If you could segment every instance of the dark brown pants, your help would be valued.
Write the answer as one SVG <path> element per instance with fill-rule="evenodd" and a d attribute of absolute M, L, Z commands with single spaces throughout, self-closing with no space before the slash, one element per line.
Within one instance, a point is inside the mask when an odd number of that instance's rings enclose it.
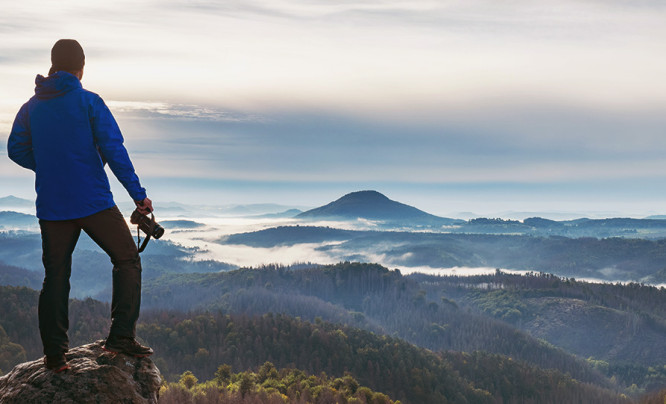
<path fill-rule="evenodd" d="M 57 221 L 40 220 L 45 276 L 39 299 L 38 309 L 40 333 L 46 355 L 56 355 L 68 349 L 68 308 L 72 255 L 81 231 L 85 231 L 109 256 L 113 265 L 113 285 L 111 309 L 112 324 L 109 335 L 135 337 L 135 327 L 139 316 L 141 292 L 141 265 L 138 251 L 128 227 L 119 209 L 116 206 L 80 219 Z"/>

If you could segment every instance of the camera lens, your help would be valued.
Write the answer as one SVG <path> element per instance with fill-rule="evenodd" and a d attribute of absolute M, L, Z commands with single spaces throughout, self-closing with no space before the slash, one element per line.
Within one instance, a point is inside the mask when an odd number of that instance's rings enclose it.
<path fill-rule="evenodd" d="M 153 238 L 158 239 L 164 234 L 165 230 L 162 226 L 156 223 L 155 223 L 152 236 Z"/>

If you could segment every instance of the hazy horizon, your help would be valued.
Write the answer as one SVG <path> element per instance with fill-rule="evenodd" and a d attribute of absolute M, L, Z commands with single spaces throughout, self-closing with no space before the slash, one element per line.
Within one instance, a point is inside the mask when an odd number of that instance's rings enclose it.
<path fill-rule="evenodd" d="M 188 249 L 185 261 L 207 261 L 211 260 L 244 268 L 259 268 L 265 265 L 296 265 L 306 263 L 317 265 L 330 265 L 349 260 L 349 255 L 354 254 L 354 261 L 379 264 L 391 270 L 399 269 L 403 275 L 418 273 L 445 276 L 471 276 L 485 274 L 493 274 L 498 269 L 506 273 L 517 274 L 534 273 L 534 270 L 518 269 L 501 266 L 441 266 L 411 265 L 402 261 L 399 257 L 392 257 L 380 252 L 390 248 L 391 244 L 387 242 L 368 248 L 354 249 L 344 245 L 344 241 L 314 241 L 310 243 L 305 242 L 267 247 L 239 244 L 227 244 L 222 241 L 225 237 L 242 233 L 273 229 L 278 226 L 294 226 L 303 223 L 296 219 L 280 219 L 227 217 L 165 216 L 159 221 L 180 220 L 185 219 L 204 224 L 202 227 L 194 229 L 182 228 L 169 228 L 161 239 Z M 575 275 L 576 280 L 597 283 L 619 283 L 640 282 L 660 288 L 666 287 L 665 283 L 652 281 L 648 279 L 627 279 L 615 268 L 609 268 L 607 274 L 602 271 L 595 276 Z M 317 221 L 306 223 L 310 226 L 325 226 L 350 230 L 378 230 L 372 226 L 358 221 Z M 92 242 L 87 235 L 81 234 L 85 241 L 78 243 L 102 254 L 101 249 Z M 38 233 L 39 227 L 29 228 L 21 227 L 22 231 Z M 1 233 L 12 229 L 0 229 Z M 561 272 L 557 276 L 567 278 Z"/>
<path fill-rule="evenodd" d="M 465 212 L 487 215 L 509 211 L 564 212 L 637 217 L 664 213 L 666 186 L 666 94 L 664 45 L 666 9 L 662 2 L 560 1 L 498 3 L 486 0 L 346 2 L 288 0 L 214 3 L 203 1 L 170 0 L 157 4 L 146 0 L 105 4 L 66 0 L 47 8 L 33 0 L 16 3 L 4 3 L 0 47 L 0 142 L 5 143 L 17 110 L 33 93 L 35 75 L 48 72 L 50 48 L 58 38 L 78 38 L 87 54 L 83 86 L 101 95 L 117 118 L 140 179 L 154 201 L 225 204 L 274 202 L 288 205 L 319 206 L 354 190 L 375 189 L 394 199 L 437 215 Z M 0 149 L 0 194 L 34 198 L 32 173 L 11 163 L 4 147 Z M 117 202 L 128 200 L 127 194 L 112 180 Z"/>
<path fill-rule="evenodd" d="M 201 208 L 208 208 L 209 218 L 221 217 L 232 218 L 251 218 L 258 215 L 282 213 L 290 209 L 298 209 L 304 211 L 325 205 L 343 196 L 342 193 L 330 200 L 322 201 L 320 205 L 291 204 L 284 201 L 250 201 L 245 203 L 241 201 L 224 203 L 216 203 L 212 201 L 188 202 L 184 199 L 158 200 L 155 204 L 156 209 L 155 213 L 161 220 L 175 220 L 181 218 L 192 219 L 187 215 L 178 215 L 170 212 L 171 208 L 182 206 L 194 209 Z M 541 217 L 553 220 L 570 220 L 582 218 L 599 219 L 624 217 L 640 219 L 652 216 L 666 216 L 666 211 L 611 211 L 575 209 L 569 210 L 563 209 L 543 210 L 517 210 L 508 208 L 504 210 L 492 209 L 472 211 L 468 210 L 429 210 L 419 205 L 409 205 L 428 213 L 442 217 L 465 220 L 477 218 L 496 218 L 516 220 L 522 220 L 532 217 Z M 134 205 L 122 194 L 124 190 L 118 189 L 121 193 L 121 198 L 115 198 L 117 204 L 127 216 Z M 6 210 L 35 215 L 34 205 L 29 206 L 16 206 L 0 207 L 0 211 Z M 34 202 L 34 197 L 12 194 L 4 195 L 0 194 L 0 199 L 8 197 L 16 197 L 27 201 Z M 235 208 L 249 208 L 248 213 L 235 212 Z M 385 195 L 397 202 L 406 203 L 402 200 L 392 198 L 391 195 Z M 470 204 L 462 204 L 460 208 L 470 207 Z M 425 204 L 437 208 L 433 203 Z M 168 209 L 165 213 L 163 209 Z"/>

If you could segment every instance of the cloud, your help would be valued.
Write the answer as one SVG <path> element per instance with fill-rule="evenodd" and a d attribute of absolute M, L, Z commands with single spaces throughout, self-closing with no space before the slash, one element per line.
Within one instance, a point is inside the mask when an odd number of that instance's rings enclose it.
<path fill-rule="evenodd" d="M 115 103 L 111 105 L 137 159 L 139 171 L 149 175 L 256 181 L 337 182 L 348 180 L 375 182 L 390 181 L 425 183 L 506 182 L 547 182 L 639 178 L 665 171 L 666 143 L 661 141 L 665 120 L 657 116 L 606 113 L 559 107 L 540 109 L 533 107 L 520 113 L 488 110 L 449 117 L 444 113 L 441 121 L 421 123 L 389 121 L 385 123 L 336 114 L 315 115 L 306 113 L 247 115 L 191 105 L 171 105 L 164 103 Z"/>
<path fill-rule="evenodd" d="M 253 122 L 262 121 L 261 116 L 221 110 L 221 109 L 192 104 L 174 104 L 163 102 L 123 101 L 107 101 L 106 103 L 112 111 L 129 116 L 134 116 L 140 119 L 178 119 L 207 122 L 211 121 L 216 122 Z"/>
<path fill-rule="evenodd" d="M 240 245 L 225 245 L 218 242 L 221 236 L 235 233 L 260 230 L 282 224 L 288 224 L 294 221 L 286 220 L 267 220 L 232 218 L 208 218 L 196 220 L 209 224 L 207 227 L 193 231 L 167 232 L 163 238 L 188 247 L 196 247 L 201 250 L 196 255 L 196 259 L 203 260 L 211 259 L 229 263 L 240 266 L 255 266 L 272 263 L 289 264 L 300 262 L 314 262 L 326 264 L 339 261 L 316 248 L 330 243 L 319 244 L 315 243 L 299 244 L 292 246 L 269 248 L 257 248 Z"/>
<path fill-rule="evenodd" d="M 27 61 L 36 62 L 44 59 L 45 54 L 44 49 L 35 48 L 33 49 L 12 49 L 2 48 L 2 54 L 0 54 L 0 63 L 8 65 L 11 64 L 17 64 L 24 65 Z"/>
<path fill-rule="evenodd" d="M 504 209 L 553 210 L 587 210 L 591 207 L 570 208 L 576 203 L 598 204 L 602 203 L 605 210 L 616 210 L 631 198 L 641 211 L 663 196 L 654 185 L 666 180 L 666 144 L 662 138 L 666 123 L 661 115 L 635 112 L 614 113 L 557 106 L 532 106 L 520 112 L 517 108 L 443 111 L 439 120 L 426 120 L 420 123 L 388 118 L 384 121 L 341 114 L 304 112 L 251 114 L 210 106 L 148 102 L 109 102 L 110 106 L 119 123 L 138 174 L 151 195 L 163 200 L 181 200 L 193 202 L 198 198 L 213 198 L 224 203 L 253 201 L 314 205 L 326 203 L 348 192 L 361 189 L 379 189 L 440 214 L 461 210 L 499 211 Z M 8 161 L 4 148 L 0 153 L 0 177 L 4 183 L 5 194 L 17 193 L 14 187 L 22 177 L 29 193 L 33 175 Z M 125 193 L 113 180 L 114 192 L 121 199 Z M 566 209 L 558 206 L 563 201 L 567 203 Z"/>
<path fill-rule="evenodd" d="M 85 82 L 108 99 L 201 104 L 242 107 L 245 111 L 298 106 L 312 106 L 370 114 L 400 114 L 414 105 L 423 105 L 435 116 L 440 108 L 463 103 L 476 104 L 494 99 L 501 106 L 508 97 L 530 102 L 529 97 L 545 100 L 562 99 L 570 103 L 637 104 L 643 106 L 665 101 L 661 76 L 666 64 L 659 39 L 666 35 L 663 19 L 666 9 L 654 2 L 641 2 L 636 6 L 621 6 L 619 2 L 588 1 L 500 2 L 490 1 L 274 1 L 226 2 L 171 0 L 157 3 L 152 1 L 93 3 L 63 0 L 57 9 L 44 10 L 36 1 L 26 0 L 25 5 L 9 7 L 1 20 L 17 28 L 1 34 L 3 57 L 37 66 L 40 53 L 46 70 L 49 48 L 57 37 L 75 36 L 81 40 L 89 55 Z M 16 41 L 16 33 L 32 33 Z M 66 18 L 70 23 L 65 26 L 59 23 Z"/>
<path fill-rule="evenodd" d="M 63 0 L 53 9 L 31 0 L 6 6 L 0 20 L 0 85 L 4 98 L 18 101 L 0 104 L 0 140 L 5 139 L 17 109 L 32 94 L 34 74 L 46 72 L 50 47 L 60 36 L 80 39 L 88 56 L 83 86 L 102 95 L 117 116 L 139 175 L 149 184 L 161 184 L 165 193 L 176 185 L 188 198 L 187 181 L 199 192 L 219 190 L 218 197 L 226 197 L 225 187 L 265 194 L 263 200 L 289 195 L 288 188 L 303 198 L 313 198 L 305 190 L 325 192 L 319 184 L 346 191 L 383 187 L 406 194 L 414 189 L 446 199 L 450 190 L 486 188 L 491 196 L 500 188 L 544 191 L 542 183 L 559 190 L 569 183 L 568 195 L 579 196 L 578 186 L 605 185 L 604 202 L 621 187 L 632 186 L 639 200 L 653 194 L 654 184 L 664 180 L 666 82 L 662 78 L 666 63 L 662 37 L 666 37 L 666 9 L 662 2 L 576 1 L 417 0 L 355 1 L 296 0 L 284 1 L 149 1 L 86 2 Z M 0 177 L 6 185 L 30 176 L 2 161 Z"/>

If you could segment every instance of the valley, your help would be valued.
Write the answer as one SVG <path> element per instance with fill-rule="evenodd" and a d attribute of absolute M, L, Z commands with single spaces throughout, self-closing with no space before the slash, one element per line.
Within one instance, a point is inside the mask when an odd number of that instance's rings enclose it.
<path fill-rule="evenodd" d="M 311 376 L 324 372 L 334 378 L 317 380 L 330 395 L 346 374 L 373 394 L 406 403 L 439 402 L 568 402 L 573 397 L 587 397 L 585 402 L 628 403 L 666 388 L 666 297 L 665 280 L 666 239 L 660 237 L 666 223 L 660 219 L 587 219 L 559 221 L 537 218 L 517 220 L 480 218 L 468 220 L 440 218 L 369 191 L 360 191 L 317 209 L 291 211 L 280 205 L 265 213 L 266 206 L 236 211 L 253 212 L 249 216 L 187 215 L 190 206 L 178 206 L 180 215 L 159 218 L 168 231 L 162 240 L 153 240 L 141 257 L 144 268 L 140 336 L 157 350 L 156 362 L 176 392 L 188 370 L 200 380 L 215 380 L 218 368 L 228 364 L 235 374 L 226 379 L 230 386 L 242 379 L 269 380 L 259 375 L 262 365 L 286 377 L 292 368 Z M 14 363 L 39 357 L 40 341 L 36 327 L 36 294 L 42 279 L 40 236 L 33 215 L 2 211 L 0 237 L 0 304 L 4 309 L 0 321 L 0 371 L 6 372 Z M 73 258 L 71 343 L 75 344 L 103 338 L 108 322 L 111 278 L 109 258 L 86 236 L 82 235 Z M 289 393 L 272 387 L 265 394 Z M 268 388 L 257 383 L 255 391 Z"/>

